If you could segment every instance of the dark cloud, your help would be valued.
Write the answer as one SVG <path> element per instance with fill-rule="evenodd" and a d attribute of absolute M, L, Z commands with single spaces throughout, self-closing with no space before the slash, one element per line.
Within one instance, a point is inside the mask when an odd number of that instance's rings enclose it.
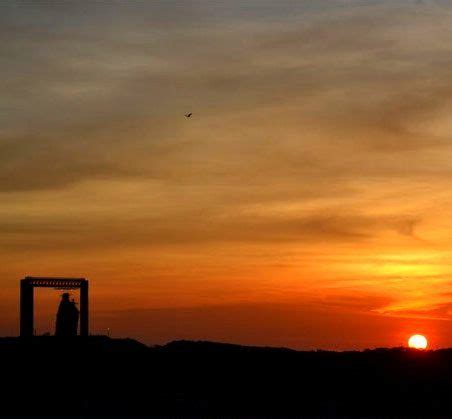
<path fill-rule="evenodd" d="M 452 320 L 452 303 L 446 302 L 448 303 L 441 303 L 437 304 L 433 303 L 428 305 L 428 307 L 417 309 L 399 309 L 393 313 L 389 312 L 388 314 L 393 315 L 400 317 L 422 318 L 427 319 L 448 320 Z"/>
<path fill-rule="evenodd" d="M 40 216 L 0 223 L 2 245 L 12 250 L 21 248 L 56 249 L 88 247 L 105 248 L 119 246 L 155 246 L 173 244 L 191 244 L 222 242 L 267 243 L 301 242 L 305 245 L 324 242 L 343 243 L 353 243 L 366 241 L 382 233 L 391 231 L 404 235 L 412 236 L 419 220 L 412 217 L 374 217 L 355 215 L 310 215 L 291 218 L 287 215 L 282 218 L 257 216 L 249 217 L 237 214 L 226 218 L 220 213 L 203 211 L 199 213 L 185 213 L 177 216 L 133 219 L 129 218 L 94 219 L 88 220 L 76 213 L 59 219 L 52 219 Z"/>
<path fill-rule="evenodd" d="M 222 306 L 211 306 L 179 308 L 166 308 L 151 310 L 130 310 L 114 313 L 102 312 L 97 315 L 99 325 L 114 324 L 116 333 L 123 333 L 130 327 L 124 324 L 122 318 L 133 319 L 133 323 L 147 326 L 133 332 L 146 342 L 154 343 L 164 343 L 176 339 L 201 339 L 259 345 L 288 346 L 298 348 L 315 348 L 344 349 L 374 347 L 389 343 L 388 346 L 395 346 L 388 337 L 388 325 L 401 322 L 394 319 L 387 319 L 369 313 L 365 307 L 382 303 L 382 297 L 378 295 L 363 295 L 351 303 L 345 302 L 346 310 L 341 306 L 330 306 L 303 299 L 303 304 L 286 303 L 282 304 L 230 304 Z M 363 334 L 361 330 L 364 323 L 372 329 L 372 334 Z M 368 301 L 360 303 L 359 299 Z"/>

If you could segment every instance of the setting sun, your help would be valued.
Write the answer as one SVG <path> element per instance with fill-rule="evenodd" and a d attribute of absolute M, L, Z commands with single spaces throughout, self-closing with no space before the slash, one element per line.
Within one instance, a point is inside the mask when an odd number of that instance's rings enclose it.
<path fill-rule="evenodd" d="M 422 335 L 417 334 L 412 336 L 411 336 L 408 341 L 408 345 L 410 348 L 419 349 L 426 349 L 428 344 L 426 337 Z"/>

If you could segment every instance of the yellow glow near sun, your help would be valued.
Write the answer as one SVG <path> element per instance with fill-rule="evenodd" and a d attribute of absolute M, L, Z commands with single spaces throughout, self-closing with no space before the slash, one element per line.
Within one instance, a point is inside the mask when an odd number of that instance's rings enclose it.
<path fill-rule="evenodd" d="M 428 344 L 426 337 L 422 335 L 417 334 L 412 336 L 411 336 L 408 341 L 408 345 L 410 348 L 419 349 L 426 349 Z"/>

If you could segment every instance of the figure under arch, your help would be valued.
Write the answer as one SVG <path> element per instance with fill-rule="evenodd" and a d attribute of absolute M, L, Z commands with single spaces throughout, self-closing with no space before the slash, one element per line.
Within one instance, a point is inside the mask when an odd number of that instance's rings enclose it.
<path fill-rule="evenodd" d="M 69 299 L 70 293 L 63 293 L 58 309 L 56 318 L 56 322 L 55 335 L 58 336 L 68 337 L 69 336 L 77 336 L 78 325 L 79 315 L 79 311 L 74 300 L 70 301 Z"/>

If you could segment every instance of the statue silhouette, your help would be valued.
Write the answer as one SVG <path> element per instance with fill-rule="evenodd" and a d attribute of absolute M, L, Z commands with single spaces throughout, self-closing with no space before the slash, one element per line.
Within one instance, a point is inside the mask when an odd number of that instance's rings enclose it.
<path fill-rule="evenodd" d="M 59 305 L 56 318 L 56 325 L 55 336 L 76 336 L 78 327 L 79 311 L 76 306 L 74 300 L 70 301 L 69 298 L 69 293 L 63 293 L 62 298 Z"/>

